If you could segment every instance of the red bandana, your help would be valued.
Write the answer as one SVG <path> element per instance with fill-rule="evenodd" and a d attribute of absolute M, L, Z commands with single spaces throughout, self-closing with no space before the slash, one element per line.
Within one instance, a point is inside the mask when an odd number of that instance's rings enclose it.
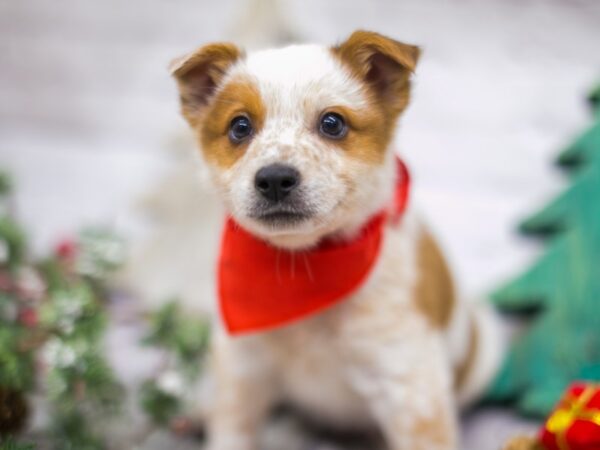
<path fill-rule="evenodd" d="M 264 330 L 282 326 L 319 312 L 341 301 L 354 291 L 365 281 L 379 255 L 385 219 L 399 220 L 406 208 L 409 190 L 409 173 L 403 162 L 398 159 L 398 174 L 394 202 L 390 209 L 380 212 L 371 219 L 354 240 L 347 242 L 324 242 L 311 250 L 295 252 L 279 249 L 255 237 L 237 225 L 231 218 L 227 219 L 224 230 L 220 257 L 218 265 L 218 292 L 223 320 L 230 334 L 239 334 Z"/>

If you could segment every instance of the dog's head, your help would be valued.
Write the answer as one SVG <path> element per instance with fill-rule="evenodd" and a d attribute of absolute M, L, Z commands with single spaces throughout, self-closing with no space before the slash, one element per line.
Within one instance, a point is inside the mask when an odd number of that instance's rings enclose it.
<path fill-rule="evenodd" d="M 314 246 L 324 235 L 352 233 L 389 201 L 393 187 L 394 165 L 390 145 L 398 117 L 409 103 L 410 78 L 419 57 L 419 49 L 371 32 L 357 31 L 341 44 L 332 48 L 308 45 L 261 51 L 246 55 L 233 44 L 223 43 L 209 44 L 173 63 L 172 72 L 178 82 L 183 114 L 195 132 L 213 180 L 233 218 L 246 229 L 275 245 L 291 248 Z"/>

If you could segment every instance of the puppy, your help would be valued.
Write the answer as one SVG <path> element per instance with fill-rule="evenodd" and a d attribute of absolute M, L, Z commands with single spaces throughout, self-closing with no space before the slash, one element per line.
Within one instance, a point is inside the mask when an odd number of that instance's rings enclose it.
<path fill-rule="evenodd" d="M 392 202 L 397 175 L 393 141 L 397 121 L 409 103 L 411 78 L 419 57 L 419 49 L 372 32 L 358 31 L 338 46 L 299 45 L 247 54 L 230 43 L 209 44 L 174 62 L 171 69 L 179 88 L 183 115 L 196 135 L 201 152 L 230 217 L 246 232 L 281 252 L 311 251 L 323 242 L 352 242 L 370 220 Z M 500 356 L 487 316 L 455 296 L 451 276 L 437 244 L 415 214 L 412 203 L 399 221 L 385 221 L 381 247 L 371 272 L 358 288 L 337 304 L 292 323 L 261 331 L 233 336 L 220 324 L 214 334 L 210 370 L 216 384 L 207 419 L 210 450 L 256 450 L 258 432 L 273 405 L 282 401 L 292 402 L 320 421 L 339 427 L 378 426 L 391 450 L 450 450 L 458 447 L 457 409 L 478 395 L 492 377 Z M 287 173 L 286 196 L 265 192 L 265 185 L 257 181 L 259 172 L 275 167 Z"/>

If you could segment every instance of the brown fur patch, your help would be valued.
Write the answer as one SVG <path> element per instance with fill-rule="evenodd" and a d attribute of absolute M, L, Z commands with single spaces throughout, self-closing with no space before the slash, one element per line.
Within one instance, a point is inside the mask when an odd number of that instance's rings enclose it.
<path fill-rule="evenodd" d="M 420 239 L 418 251 L 418 265 L 420 277 L 417 283 L 415 292 L 417 305 L 425 315 L 433 326 L 441 329 L 446 327 L 451 317 L 456 302 L 454 288 L 451 275 L 443 255 L 435 241 L 426 230 Z"/>
<path fill-rule="evenodd" d="M 265 108 L 257 87 L 251 81 L 232 81 L 222 88 L 210 103 L 204 120 L 198 128 L 201 147 L 207 159 L 213 161 L 219 166 L 227 168 L 234 164 L 243 154 L 252 138 L 238 144 L 232 143 L 229 138 L 228 134 L 231 121 L 234 117 L 242 115 L 249 117 L 253 126 L 254 133 L 258 133 L 264 124 L 265 116 Z"/>
<path fill-rule="evenodd" d="M 432 325 L 438 329 L 446 328 L 452 316 L 453 311 L 456 306 L 455 292 L 450 272 L 442 253 L 430 233 L 425 231 L 419 242 L 418 255 L 418 265 L 420 277 L 417 283 L 415 293 L 417 305 Z M 463 361 L 455 369 L 455 387 L 458 391 L 466 381 L 468 376 L 474 365 L 479 346 L 477 330 L 475 321 L 470 318 L 468 343 L 469 347 Z"/>
<path fill-rule="evenodd" d="M 471 317 L 470 321 L 469 340 L 469 347 L 466 355 L 463 361 L 455 370 L 455 387 L 458 391 L 462 388 L 468 377 L 474 365 L 479 348 L 479 342 L 478 333 L 475 321 Z"/>
<path fill-rule="evenodd" d="M 421 418 L 416 421 L 410 431 L 411 436 L 428 436 L 427 445 L 435 444 L 435 448 L 455 448 L 456 441 L 454 426 L 451 415 L 446 414 L 446 409 L 439 403 L 439 399 L 432 399 L 432 403 L 428 406 L 434 413 L 431 418 Z M 413 446 L 412 450 L 429 450 L 430 447 L 426 448 L 422 446 Z"/>
<path fill-rule="evenodd" d="M 329 112 L 335 112 L 341 115 L 346 121 L 348 128 L 348 133 L 342 140 L 332 142 L 341 148 L 349 155 L 371 163 L 379 163 L 383 161 L 385 153 L 393 136 L 394 126 L 394 122 L 391 118 L 387 116 L 383 110 L 375 105 L 371 105 L 370 107 L 358 110 L 344 107 L 336 107 L 326 110 Z"/>

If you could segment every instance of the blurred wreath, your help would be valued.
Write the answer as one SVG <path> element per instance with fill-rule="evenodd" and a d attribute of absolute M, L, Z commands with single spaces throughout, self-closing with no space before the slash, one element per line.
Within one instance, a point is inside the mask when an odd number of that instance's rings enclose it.
<path fill-rule="evenodd" d="M 0 172 L 0 450 L 33 450 L 38 444 L 58 450 L 99 450 L 107 448 L 106 437 L 110 421 L 123 407 L 125 392 L 103 353 L 102 343 L 109 320 L 107 304 L 111 296 L 109 278 L 123 263 L 126 252 L 123 240 L 111 231 L 99 228 L 85 229 L 74 238 L 61 241 L 50 256 L 40 261 L 31 261 L 27 249 L 27 240 L 23 229 L 14 219 L 14 212 L 11 206 L 11 181 L 8 175 Z M 140 386 L 140 404 L 150 428 L 167 427 L 177 432 L 182 432 L 183 392 L 194 383 L 201 371 L 201 361 L 208 345 L 209 329 L 207 322 L 183 315 L 174 299 L 148 317 L 148 332 L 142 343 L 160 350 L 161 362 L 156 373 Z M 34 436 L 26 432 L 30 417 L 36 408 L 44 408 L 49 423 Z"/>
<path fill-rule="evenodd" d="M 30 262 L 27 252 L 27 241 L 23 229 L 14 221 L 10 201 L 11 182 L 7 174 L 0 174 L 0 449 L 34 448 L 28 444 L 19 444 L 16 440 L 25 427 L 32 412 L 31 397 L 35 395 L 43 397 L 50 423 L 44 431 L 44 440 L 57 449 L 95 450 L 105 448 L 99 426 L 101 416 L 118 410 L 123 390 L 102 353 L 101 342 L 107 323 L 107 314 L 104 304 L 108 296 L 106 277 L 121 264 L 124 254 L 124 242 L 108 231 L 99 229 L 87 229 L 74 238 L 61 242 L 49 257 L 41 261 Z"/>

